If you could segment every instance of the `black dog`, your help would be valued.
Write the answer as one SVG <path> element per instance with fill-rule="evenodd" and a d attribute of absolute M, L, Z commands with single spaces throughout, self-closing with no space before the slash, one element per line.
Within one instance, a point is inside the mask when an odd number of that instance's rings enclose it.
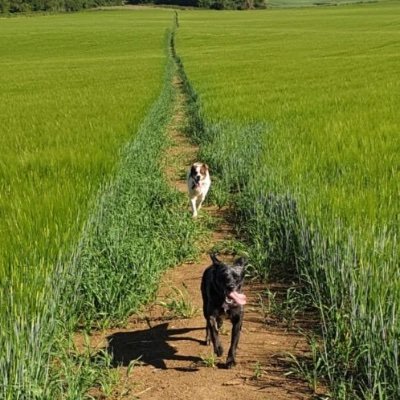
<path fill-rule="evenodd" d="M 243 285 L 246 261 L 242 258 L 238 259 L 232 267 L 221 262 L 214 254 L 210 256 L 213 264 L 204 271 L 201 284 L 201 289 L 203 300 L 203 311 L 206 322 L 206 345 L 209 345 L 211 340 L 213 344 L 215 354 L 220 357 L 223 353 L 223 349 L 219 339 L 218 332 L 222 325 L 222 318 L 225 314 L 232 323 L 231 345 L 229 350 L 226 365 L 228 369 L 236 364 L 235 357 L 243 320 L 244 310 L 243 306 L 246 302 L 246 296 L 240 292 Z"/>

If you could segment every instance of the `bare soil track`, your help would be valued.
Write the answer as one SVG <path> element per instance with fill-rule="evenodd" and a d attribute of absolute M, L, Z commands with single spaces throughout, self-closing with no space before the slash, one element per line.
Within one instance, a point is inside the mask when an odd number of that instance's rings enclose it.
<path fill-rule="evenodd" d="M 90 338 L 91 346 L 98 348 L 107 348 L 113 356 L 113 364 L 121 378 L 110 399 L 208 399 L 272 399 L 276 400 L 309 399 L 314 396 L 305 382 L 285 374 L 289 369 L 286 352 L 302 357 L 308 353 L 308 347 L 304 336 L 277 324 L 266 324 L 259 309 L 257 295 L 266 285 L 248 282 L 244 289 L 248 299 L 241 338 L 238 349 L 237 366 L 229 370 L 224 368 L 225 360 L 230 341 L 230 322 L 226 322 L 222 337 L 225 353 L 216 363 L 214 367 L 206 366 L 204 361 L 212 352 L 211 347 L 204 346 L 205 322 L 201 312 L 200 282 L 203 271 L 211 263 L 207 252 L 218 242 L 233 238 L 234 232 L 226 217 L 228 211 L 205 206 L 200 212 L 199 219 L 210 214 L 219 221 L 217 228 L 206 238 L 201 238 L 203 252 L 195 263 L 179 265 L 165 274 L 160 285 L 157 301 L 147 307 L 141 315 L 132 316 L 126 328 L 93 333 Z M 165 165 L 169 181 L 179 190 L 186 193 L 185 173 L 189 166 L 196 158 L 197 149 L 191 144 L 182 132 L 185 119 L 185 99 L 179 78 L 175 77 L 173 82 L 178 92 L 174 115 L 169 127 L 169 135 L 173 143 L 166 155 Z M 198 309 L 196 315 L 188 319 L 170 318 L 159 304 L 169 296 L 172 288 L 182 288 L 184 284 L 190 300 Z M 132 362 L 136 365 L 129 369 Z M 100 394 L 97 398 L 106 398 Z"/>

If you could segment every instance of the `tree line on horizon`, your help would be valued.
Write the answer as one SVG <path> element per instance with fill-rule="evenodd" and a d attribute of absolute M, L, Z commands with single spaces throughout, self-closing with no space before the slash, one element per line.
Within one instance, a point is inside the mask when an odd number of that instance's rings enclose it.
<path fill-rule="evenodd" d="M 130 4 L 148 4 L 165 5 L 187 7 L 193 7 L 213 9 L 238 9 L 238 10 L 258 8 L 266 8 L 267 4 L 267 0 L 128 0 L 127 3 Z"/>
<path fill-rule="evenodd" d="M 0 12 L 5 14 L 10 13 L 49 12 L 65 11 L 69 12 L 78 11 L 84 9 L 93 8 L 101 6 L 122 5 L 124 0 L 0 0 Z"/>
<path fill-rule="evenodd" d="M 266 0 L 126 0 L 128 1 L 120 0 L 0 0 L 0 13 L 7 14 L 11 13 L 50 12 L 65 11 L 70 12 L 103 6 L 107 6 L 129 4 L 146 4 L 165 5 L 187 7 L 194 7 L 214 9 L 241 9 L 266 8 Z"/>

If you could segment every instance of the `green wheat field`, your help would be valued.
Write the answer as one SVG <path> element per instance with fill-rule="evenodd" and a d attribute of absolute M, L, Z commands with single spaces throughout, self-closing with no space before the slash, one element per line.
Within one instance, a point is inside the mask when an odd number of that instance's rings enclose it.
<path fill-rule="evenodd" d="M 262 258 L 265 268 L 277 263 L 295 264 L 303 278 L 310 286 L 311 294 L 322 315 L 324 343 L 320 355 L 328 379 L 337 389 L 336 398 L 347 398 L 354 387 L 366 398 L 389 398 L 399 396 L 400 379 L 398 358 L 400 281 L 398 237 L 400 222 L 400 142 L 398 110 L 400 102 L 400 58 L 399 3 L 388 3 L 340 7 L 273 10 L 268 12 L 238 13 L 187 12 L 182 14 L 177 44 L 187 74 L 200 98 L 202 116 L 215 138 L 212 148 L 219 148 L 218 166 L 224 169 L 224 181 L 237 179 L 236 165 L 251 169 L 245 174 L 243 215 L 253 208 L 251 217 L 244 218 L 257 257 Z M 362 374 L 365 380 L 360 387 L 357 374 Z M 257 156 L 262 161 L 253 164 Z"/>
<path fill-rule="evenodd" d="M 171 116 L 174 94 L 171 79 L 176 67 L 168 51 L 172 33 L 192 102 L 190 109 L 193 140 L 200 145 L 200 156 L 210 164 L 216 176 L 210 199 L 218 205 L 233 203 L 238 228 L 248 249 L 257 276 L 267 280 L 272 268 L 292 269 L 304 287 L 311 305 L 318 313 L 320 319 L 314 368 L 335 399 L 400 399 L 400 269 L 398 240 L 400 219 L 400 2 L 390 1 L 309 8 L 310 2 L 275 1 L 271 9 L 252 11 L 177 10 L 179 28 L 174 27 L 175 11 L 167 9 L 120 9 L 0 19 L 0 399 L 86 399 L 90 387 L 111 384 L 107 354 L 94 364 L 91 354 L 77 356 L 71 338 L 75 330 L 122 324 L 139 306 L 151 299 L 162 271 L 193 255 L 193 245 L 198 227 L 182 211 L 186 200 L 166 186 L 159 161 L 166 146 L 165 129 Z"/>

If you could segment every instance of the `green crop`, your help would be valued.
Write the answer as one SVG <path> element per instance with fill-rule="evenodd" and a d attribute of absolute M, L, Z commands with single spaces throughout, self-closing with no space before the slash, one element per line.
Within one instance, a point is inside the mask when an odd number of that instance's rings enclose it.
<path fill-rule="evenodd" d="M 195 139 L 202 144 L 202 153 L 216 177 L 218 197 L 222 187 L 235 194 L 237 227 L 251 246 L 251 257 L 261 276 L 267 277 L 271 267 L 295 271 L 308 286 L 314 305 L 320 309 L 324 342 L 320 356 L 324 361 L 324 377 L 329 380 L 337 398 L 374 398 L 389 399 L 399 397 L 398 340 L 400 336 L 400 283 L 398 239 L 399 235 L 400 145 L 398 110 L 400 104 L 398 19 L 399 3 L 383 2 L 371 5 L 248 12 L 180 12 L 180 29 L 177 38 L 177 48 L 191 82 L 197 118 Z"/>
<path fill-rule="evenodd" d="M 0 217 L 0 397 L 7 399 L 53 399 L 59 396 L 76 399 L 88 384 L 85 373 L 91 378 L 90 370 L 65 359 L 66 350 L 58 334 L 68 334 L 75 325 L 73 312 L 83 301 L 81 295 L 81 271 L 76 269 L 88 237 L 87 232 L 104 189 L 124 167 L 119 166 L 125 144 L 133 140 L 141 122 L 161 91 L 166 60 L 165 29 L 171 25 L 171 12 L 142 10 L 134 12 L 89 12 L 71 15 L 54 15 L 0 19 Z M 91 301 L 85 299 L 86 309 Z M 82 375 L 73 372 L 79 368 Z"/>

